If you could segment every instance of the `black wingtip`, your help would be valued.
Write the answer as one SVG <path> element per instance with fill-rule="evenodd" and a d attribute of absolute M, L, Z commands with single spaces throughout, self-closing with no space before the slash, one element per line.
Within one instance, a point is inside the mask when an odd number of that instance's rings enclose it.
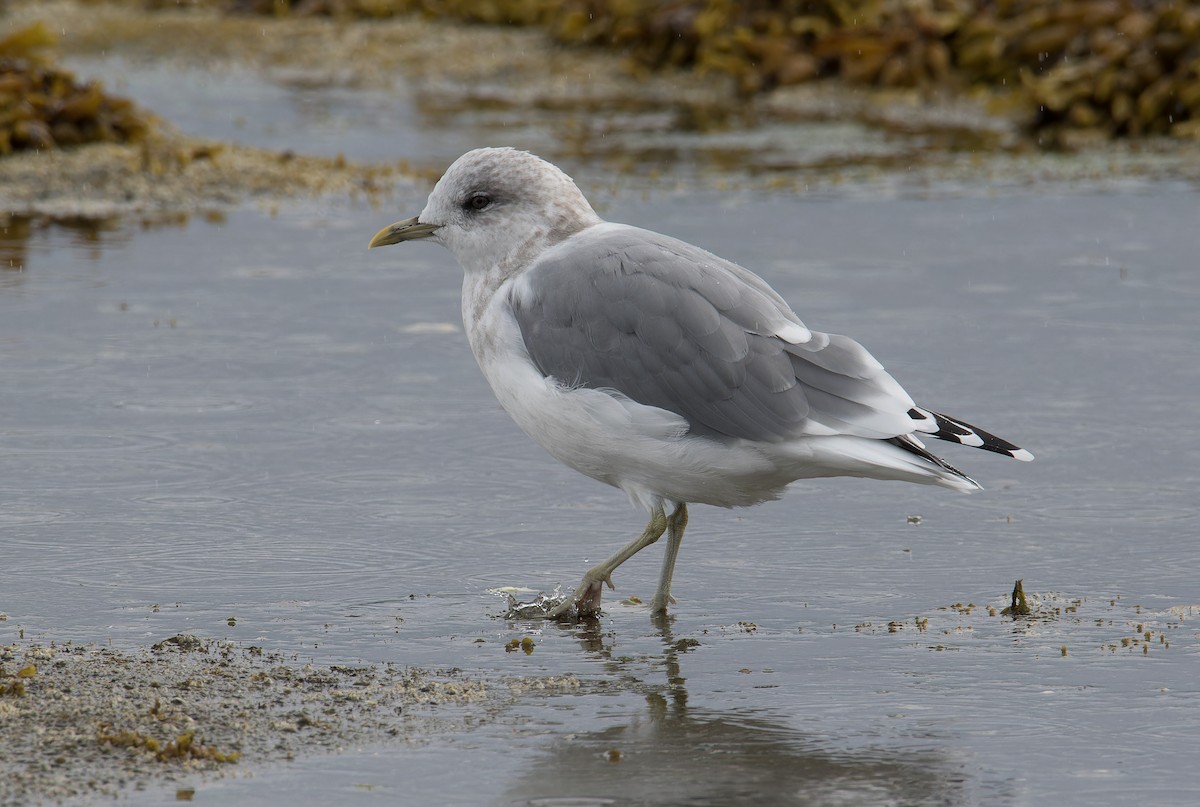
<path fill-rule="evenodd" d="M 935 438 L 1002 454 L 1021 461 L 1031 461 L 1034 457 L 1030 452 L 1012 443 L 973 425 L 944 414 L 920 408 L 914 408 L 909 411 L 909 416 L 919 423 L 918 430 Z"/>

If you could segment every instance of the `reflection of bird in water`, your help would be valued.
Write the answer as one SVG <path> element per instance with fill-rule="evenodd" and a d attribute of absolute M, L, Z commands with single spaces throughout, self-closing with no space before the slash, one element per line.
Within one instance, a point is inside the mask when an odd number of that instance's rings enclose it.
<path fill-rule="evenodd" d="M 547 753 L 522 773 L 498 804 L 591 805 L 708 805 L 717 806 L 789 804 L 816 805 L 959 805 L 968 801 L 961 774 L 935 755 L 889 751 L 832 752 L 772 721 L 737 713 L 692 709 L 681 715 L 671 713 L 660 699 L 648 699 L 648 714 L 615 727 L 574 735 L 572 741 L 547 744 Z"/>
<path fill-rule="evenodd" d="M 855 750 L 832 749 L 818 737 L 810 737 L 768 717 L 770 697 L 757 698 L 743 711 L 690 707 L 682 665 L 687 663 L 689 645 L 678 642 L 664 619 L 658 623 L 664 646 L 663 655 L 643 659 L 649 669 L 665 672 L 666 685 L 637 680 L 638 661 L 620 660 L 621 690 L 644 693 L 644 710 L 635 704 L 616 726 L 610 724 L 619 707 L 605 706 L 609 727 L 550 742 L 496 803 L 508 805 L 711 805 L 717 807 L 740 805 L 953 805 L 971 801 L 962 770 L 942 752 L 911 752 L 871 748 Z M 577 633 L 588 651 L 608 659 L 597 621 Z"/>
<path fill-rule="evenodd" d="M 651 611 L 666 610 L 674 566 L 688 518 L 687 503 L 743 507 L 778 497 L 788 484 L 803 477 L 854 476 L 934 484 L 962 491 L 979 490 L 979 484 L 925 449 L 919 434 L 1029 460 L 1029 452 L 966 423 L 920 407 L 861 345 L 847 337 L 809 330 L 775 291 L 752 272 L 692 245 L 647 230 L 602 221 L 569 177 L 542 159 L 511 149 L 478 149 L 460 157 L 437 183 L 422 213 L 379 231 L 371 247 L 428 238 L 448 247 L 465 271 L 461 311 L 473 352 L 503 407 L 530 436 L 564 464 L 624 491 L 651 514 L 643 533 L 606 561 L 588 571 L 573 596 L 547 610 L 550 616 L 598 611 L 602 589 L 619 565 L 667 533 L 666 555 Z"/>

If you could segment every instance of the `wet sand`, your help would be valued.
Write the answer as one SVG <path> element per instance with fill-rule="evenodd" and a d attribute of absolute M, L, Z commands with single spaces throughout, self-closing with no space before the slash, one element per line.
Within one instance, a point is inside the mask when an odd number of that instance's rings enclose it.
<path fill-rule="evenodd" d="M 189 777 L 238 775 L 246 764 L 256 769 L 275 761 L 390 743 L 413 744 L 484 722 L 532 691 L 560 693 L 579 690 L 579 679 L 564 676 L 483 681 L 457 670 L 427 671 L 392 665 L 316 665 L 257 646 L 180 634 L 143 649 L 121 650 L 89 644 L 20 642 L 0 647 L 0 745 L 4 748 L 0 805 L 18 805 L 80 797 L 119 796 L 128 788 L 141 789 L 149 782 L 183 782 Z M 178 797 L 186 801 L 194 788 L 181 783 Z"/>

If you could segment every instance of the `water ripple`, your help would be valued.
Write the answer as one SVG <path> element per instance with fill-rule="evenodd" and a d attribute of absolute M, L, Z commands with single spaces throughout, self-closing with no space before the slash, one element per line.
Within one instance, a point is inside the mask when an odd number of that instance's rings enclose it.
<path fill-rule="evenodd" d="M 52 453 L 33 465 L 20 455 L 0 455 L 0 492 L 23 493 L 33 490 L 44 491 L 48 489 L 68 490 L 74 493 L 107 491 L 123 489 L 156 489 L 185 485 L 222 478 L 218 468 L 204 463 L 146 457 L 105 456 L 102 460 L 83 462 L 75 452 Z"/>
<path fill-rule="evenodd" d="M 0 527 L 46 524 L 56 521 L 64 517 L 62 512 L 27 507 L 17 504 L 9 504 L 0 509 Z"/>
<path fill-rule="evenodd" d="M 114 430 L 109 432 L 82 431 L 65 428 L 57 428 L 52 431 L 22 432 L 10 432 L 3 435 L 2 440 L 5 453 L 25 453 L 86 452 L 151 449 L 172 445 L 175 441 L 164 437 L 141 433 Z"/>
<path fill-rule="evenodd" d="M 172 397 L 162 396 L 147 400 L 123 400 L 113 403 L 115 407 L 132 411 L 152 413 L 185 413 L 189 414 L 238 411 L 252 408 L 254 405 L 251 401 L 233 398 L 197 395 L 189 397 L 185 396 Z"/>
<path fill-rule="evenodd" d="M 997 497 L 973 497 L 969 501 L 951 500 L 945 504 L 951 507 L 1000 511 L 1041 519 L 1079 524 L 1110 523 L 1164 523 L 1190 521 L 1200 516 L 1200 507 L 1197 503 L 1195 491 L 1159 486 L 1099 486 L 1085 487 L 1074 484 L 1044 485 L 1021 486 L 1018 499 L 1009 496 Z"/>

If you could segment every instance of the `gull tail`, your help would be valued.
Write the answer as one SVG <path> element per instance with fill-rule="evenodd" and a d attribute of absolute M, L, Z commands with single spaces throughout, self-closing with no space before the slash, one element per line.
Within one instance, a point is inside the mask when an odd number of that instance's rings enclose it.
<path fill-rule="evenodd" d="M 907 413 L 916 423 L 916 430 L 936 438 L 1005 455 L 1021 461 L 1031 461 L 1035 458 L 1030 452 L 975 426 L 945 415 L 918 407 L 914 407 Z M 912 450 L 908 444 L 896 443 L 907 450 Z M 939 463 L 945 465 L 940 459 L 934 458 Z M 945 466 L 951 470 L 957 471 L 951 466 Z M 916 440 L 917 445 L 923 449 L 922 445 Z"/>

